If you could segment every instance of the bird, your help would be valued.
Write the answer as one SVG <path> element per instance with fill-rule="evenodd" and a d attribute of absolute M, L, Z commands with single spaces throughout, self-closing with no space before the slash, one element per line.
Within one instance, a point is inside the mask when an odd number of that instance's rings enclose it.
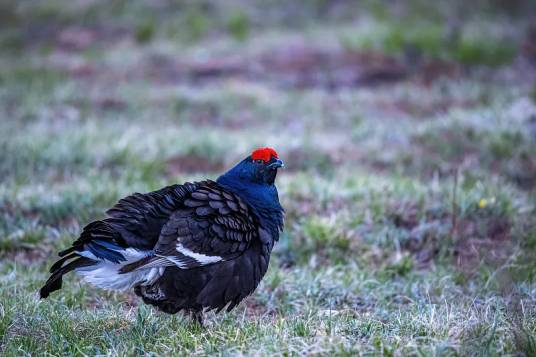
<path fill-rule="evenodd" d="M 284 210 L 280 203 L 275 181 L 278 169 L 285 167 L 274 148 L 260 147 L 214 181 L 210 180 L 172 185 L 145 194 L 135 193 L 119 200 L 113 207 L 106 211 L 106 218 L 89 223 L 69 248 L 58 253 L 60 259 L 49 268 L 51 275 L 39 292 L 41 299 L 47 298 L 51 292 L 61 289 L 63 275 L 75 271 L 83 281 L 103 289 L 122 291 L 133 290 L 144 302 L 166 313 L 188 313 L 193 320 L 203 325 L 203 314 L 208 311 L 231 311 L 245 298 L 254 292 L 268 268 L 271 253 L 284 228 Z"/>

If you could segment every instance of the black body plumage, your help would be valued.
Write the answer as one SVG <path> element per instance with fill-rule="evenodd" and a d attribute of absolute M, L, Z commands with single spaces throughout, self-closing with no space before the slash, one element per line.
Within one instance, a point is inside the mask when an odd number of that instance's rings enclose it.
<path fill-rule="evenodd" d="M 244 168 L 253 172 L 263 169 L 258 162 L 248 157 L 216 182 L 210 180 L 171 186 L 146 194 L 137 193 L 122 199 L 107 212 L 107 218 L 88 224 L 72 247 L 59 253 L 61 259 L 51 267 L 51 276 L 39 293 L 45 299 L 52 291 L 61 289 L 62 275 L 75 269 L 87 281 L 101 287 L 122 290 L 132 288 L 144 301 L 168 313 L 175 313 L 182 310 L 199 311 L 227 308 L 228 312 L 255 290 L 267 270 L 272 249 L 283 227 L 283 210 L 279 204 L 274 183 L 275 172 L 251 179 L 244 175 Z M 262 164 L 267 167 L 272 162 L 278 162 L 274 170 L 283 165 L 276 155 Z M 233 169 L 238 175 L 234 183 Z"/>

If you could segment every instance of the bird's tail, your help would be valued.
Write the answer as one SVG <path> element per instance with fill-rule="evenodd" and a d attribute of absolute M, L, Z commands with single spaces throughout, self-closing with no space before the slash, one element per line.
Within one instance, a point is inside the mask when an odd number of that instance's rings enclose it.
<path fill-rule="evenodd" d="M 79 239 L 73 243 L 73 246 L 59 253 L 60 259 L 50 268 L 51 276 L 40 291 L 41 298 L 47 298 L 51 292 L 61 289 L 63 275 L 74 270 L 84 281 L 101 288 L 112 290 L 125 290 L 140 284 L 149 285 L 162 275 L 165 268 L 161 266 L 141 267 L 144 269 L 136 269 L 137 266 L 152 258 L 152 251 L 128 247 L 116 229 L 106 221 L 95 221 L 85 227 Z M 126 266 L 125 270 L 121 269 Z"/>
<path fill-rule="evenodd" d="M 64 257 L 59 260 L 51 267 L 50 272 L 52 274 L 45 284 L 40 290 L 40 298 L 44 299 L 48 297 L 51 292 L 61 289 L 62 285 L 62 279 L 63 275 L 77 268 L 85 267 L 93 265 L 98 263 L 97 261 L 84 257 L 80 256 L 76 253 L 72 253 Z M 73 258 L 75 258 L 64 266 L 62 266 L 66 261 Z"/>

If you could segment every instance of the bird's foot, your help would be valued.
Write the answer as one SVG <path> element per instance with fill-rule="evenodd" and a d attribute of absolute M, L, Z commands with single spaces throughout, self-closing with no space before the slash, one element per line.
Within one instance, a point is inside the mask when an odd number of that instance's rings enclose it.
<path fill-rule="evenodd" d="M 204 320 L 203 311 L 197 310 L 189 310 L 189 314 L 192 321 L 196 323 L 201 329 L 204 329 L 205 325 L 204 324 Z"/>

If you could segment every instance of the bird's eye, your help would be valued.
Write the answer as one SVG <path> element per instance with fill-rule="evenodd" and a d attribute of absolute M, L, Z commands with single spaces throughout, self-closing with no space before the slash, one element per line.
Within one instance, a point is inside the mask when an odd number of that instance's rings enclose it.
<path fill-rule="evenodd" d="M 254 161 L 258 164 L 262 164 L 263 162 L 263 160 L 259 159 L 258 159 Z"/>

